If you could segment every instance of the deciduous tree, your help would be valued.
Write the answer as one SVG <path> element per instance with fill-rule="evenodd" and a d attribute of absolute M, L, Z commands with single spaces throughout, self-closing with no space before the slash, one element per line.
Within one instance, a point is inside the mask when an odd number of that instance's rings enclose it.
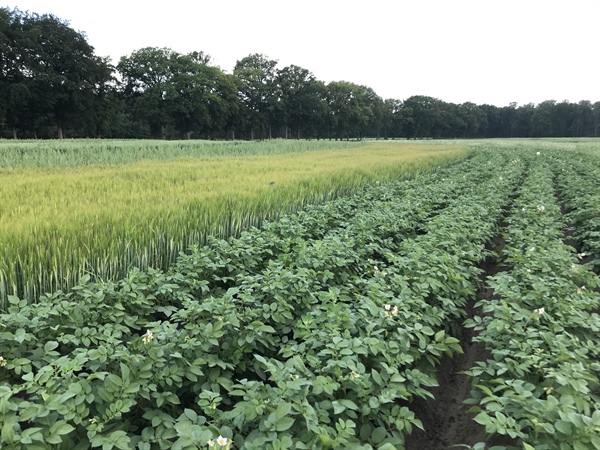
<path fill-rule="evenodd" d="M 236 62 L 233 73 L 239 79 L 239 96 L 246 108 L 248 115 L 248 123 L 251 133 L 251 139 L 254 139 L 254 129 L 260 129 L 263 138 L 272 136 L 272 126 L 278 106 L 278 101 L 276 80 L 277 72 L 276 66 L 278 61 L 269 59 L 266 55 L 254 53 L 247 56 Z"/>

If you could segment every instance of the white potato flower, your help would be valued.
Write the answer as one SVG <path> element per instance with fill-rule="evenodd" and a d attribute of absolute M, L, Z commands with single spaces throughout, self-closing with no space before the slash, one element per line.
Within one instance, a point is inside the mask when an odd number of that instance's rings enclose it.
<path fill-rule="evenodd" d="M 147 330 L 146 334 L 142 337 L 142 341 L 144 344 L 148 344 L 154 337 L 154 336 L 151 330 Z"/>

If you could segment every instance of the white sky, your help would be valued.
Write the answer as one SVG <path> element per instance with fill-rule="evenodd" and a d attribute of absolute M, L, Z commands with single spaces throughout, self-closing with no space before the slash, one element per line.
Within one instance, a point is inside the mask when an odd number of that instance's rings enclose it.
<path fill-rule="evenodd" d="M 42 14 L 49 13 L 69 21 L 72 27 L 85 33 L 99 56 L 110 56 L 116 65 L 120 57 L 143 47 L 168 47 L 182 53 L 200 50 L 213 56 L 213 62 L 229 73 L 237 61 L 251 53 L 261 53 L 279 61 L 279 68 L 294 64 L 310 70 L 317 78 L 326 82 L 344 80 L 372 87 L 381 97 L 404 100 L 412 95 L 427 95 L 455 103 L 468 101 L 505 106 L 512 102 L 537 104 L 545 100 L 600 101 L 600 0 L 143 0 L 9 0 L 4 6 Z"/>

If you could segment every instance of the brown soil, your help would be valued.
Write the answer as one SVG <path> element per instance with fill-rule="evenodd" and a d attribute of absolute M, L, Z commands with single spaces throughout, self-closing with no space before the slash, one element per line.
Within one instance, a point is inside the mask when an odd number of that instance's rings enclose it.
<path fill-rule="evenodd" d="M 436 400 L 414 399 L 411 406 L 417 417 L 422 420 L 425 431 L 413 427 L 413 433 L 407 436 L 405 444 L 406 450 L 436 450 L 457 449 L 456 445 L 463 444 L 471 446 L 479 442 L 485 442 L 489 447 L 494 445 L 515 446 L 517 442 L 507 437 L 499 436 L 489 439 L 485 436 L 485 428 L 473 420 L 475 414 L 467 412 L 470 406 L 463 403 L 467 399 L 472 388 L 470 379 L 461 373 L 471 368 L 479 361 L 484 361 L 491 356 L 482 345 L 471 341 L 476 333 L 471 329 L 463 328 L 463 334 L 460 338 L 464 353 L 453 358 L 443 357 L 438 373 L 439 386 L 431 391 Z M 487 286 L 486 278 L 511 268 L 500 265 L 495 258 L 489 258 L 480 266 L 484 272 L 482 276 L 482 287 L 477 295 L 477 300 L 494 298 L 494 291 Z M 569 227 L 565 230 L 564 243 L 571 246 L 580 252 L 580 247 L 573 237 L 573 230 Z M 499 250 L 505 243 L 499 235 L 489 247 Z M 585 264 L 593 260 L 595 256 L 585 256 L 579 260 L 579 264 Z M 474 301 L 467 308 L 468 317 L 472 318 L 474 314 Z M 504 228 L 507 224 L 501 221 L 499 228 Z M 563 206 L 562 213 L 567 212 Z"/>
<path fill-rule="evenodd" d="M 435 450 L 456 449 L 455 445 L 462 444 L 471 446 L 479 442 L 485 442 L 491 445 L 514 445 L 513 441 L 504 439 L 500 436 L 490 439 L 486 438 L 485 427 L 472 420 L 476 414 L 467 412 L 470 406 L 463 403 L 468 398 L 472 388 L 471 381 L 463 372 L 475 366 L 477 361 L 484 361 L 491 356 L 482 345 L 472 341 L 475 334 L 474 330 L 463 328 L 463 334 L 460 338 L 464 353 L 451 358 L 443 357 L 438 373 L 439 387 L 432 390 L 435 400 L 414 399 L 411 407 L 417 417 L 422 420 L 425 431 L 413 427 L 413 433 L 407 437 L 405 444 L 406 450 Z M 494 257 L 490 257 L 480 266 L 483 270 L 481 288 L 477 295 L 476 301 L 483 299 L 491 299 L 494 295 L 493 290 L 485 282 L 488 277 L 507 269 L 499 265 Z M 475 300 L 467 306 L 466 311 L 469 318 L 475 316 L 474 308 Z M 502 238 L 498 237 L 491 245 L 497 249 L 503 245 Z"/>
<path fill-rule="evenodd" d="M 422 420 L 425 431 L 413 428 L 413 433 L 407 437 L 405 444 L 406 450 L 439 450 L 448 449 L 457 444 L 464 444 L 473 445 L 478 442 L 485 441 L 485 428 L 473 421 L 474 414 L 467 412 L 470 407 L 462 402 L 468 398 L 472 387 L 469 378 L 460 372 L 471 368 L 475 365 L 476 361 L 485 360 L 489 355 L 481 345 L 471 342 L 472 330 L 466 330 L 460 342 L 465 353 L 452 358 L 446 357 L 442 360 L 438 374 L 439 387 L 432 390 L 435 400 L 416 399 L 411 406 L 417 417 Z"/>

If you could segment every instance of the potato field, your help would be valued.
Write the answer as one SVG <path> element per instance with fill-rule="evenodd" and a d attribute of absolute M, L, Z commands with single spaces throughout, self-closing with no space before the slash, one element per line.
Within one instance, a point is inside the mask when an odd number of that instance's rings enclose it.
<path fill-rule="evenodd" d="M 250 156 L 224 156 L 229 170 L 247 178 L 202 177 L 198 154 L 171 161 L 137 157 L 126 161 L 66 164 L 5 164 L 2 172 L 1 237 L 4 253 L 1 270 L 5 301 L 0 320 L 0 448 L 20 450 L 63 449 L 269 449 L 353 449 L 600 450 L 600 142 L 594 139 L 558 140 L 494 140 L 381 144 Z M 79 238 L 94 223 L 102 223 L 94 237 L 102 242 L 76 261 Z M 143 239 L 131 241 L 130 252 L 98 253 L 102 249 L 128 241 L 131 229 Z M 60 190 L 70 183 L 77 188 L 69 192 L 89 192 L 83 205 Z M 93 257 L 113 261 L 118 268 L 103 275 Z M 140 260 L 144 247 L 170 257 Z M 112 188 L 126 200 L 110 212 Z M 209 195 L 210 186 L 221 183 L 225 196 Z M 17 191 L 26 207 L 9 206 Z M 34 236 L 32 224 L 47 224 Z M 209 178 L 204 185 L 183 179 Z M 67 284 L 63 270 L 75 273 Z M 450 143 L 462 145 L 452 153 Z M 138 180 L 131 186 L 119 180 Z"/>

